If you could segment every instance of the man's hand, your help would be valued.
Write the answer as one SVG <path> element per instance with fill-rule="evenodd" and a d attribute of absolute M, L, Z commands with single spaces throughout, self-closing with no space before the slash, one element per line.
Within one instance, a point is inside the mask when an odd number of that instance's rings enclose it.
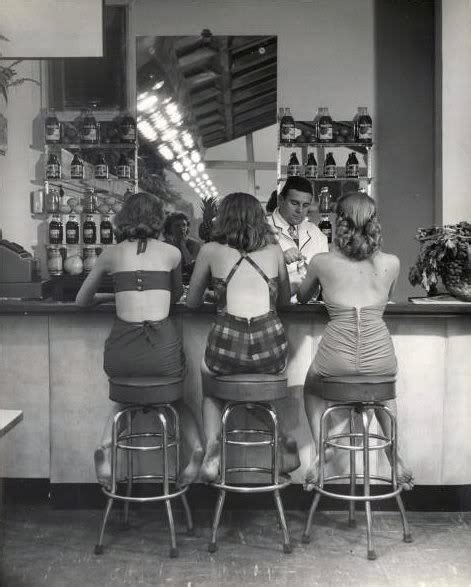
<path fill-rule="evenodd" d="M 284 258 L 287 265 L 298 261 L 304 258 L 303 257 L 303 256 L 300 252 L 297 247 L 293 247 L 284 251 Z"/>

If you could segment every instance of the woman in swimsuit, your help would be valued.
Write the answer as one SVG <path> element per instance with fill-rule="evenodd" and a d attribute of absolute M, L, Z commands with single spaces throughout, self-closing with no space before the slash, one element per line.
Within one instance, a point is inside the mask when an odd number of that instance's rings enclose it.
<path fill-rule="evenodd" d="M 171 307 L 182 296 L 181 263 L 181 253 L 177 248 L 158 240 L 163 218 L 162 205 L 158 198 L 150 194 L 140 193 L 128 199 L 116 217 L 115 233 L 118 244 L 104 250 L 77 295 L 76 302 L 81 306 L 88 306 L 101 302 L 96 292 L 104 275 L 111 274 L 115 290 L 116 318 L 109 336 L 105 343 L 104 358 L 104 369 L 109 377 L 184 377 L 185 359 L 181 338 L 169 314 Z M 182 418 L 182 433 L 192 452 L 190 462 L 179 478 L 181 484 L 191 483 L 197 476 L 203 457 L 203 450 L 196 420 L 187 406 L 179 401 L 178 408 Z M 95 460 L 99 481 L 105 484 L 109 482 L 110 470 L 108 433 L 106 442 L 95 452 Z"/>
<path fill-rule="evenodd" d="M 304 398 L 307 415 L 315 441 L 318 439 L 320 417 L 328 403 L 315 394 L 321 377 L 349 375 L 381 376 L 381 380 L 395 381 L 397 365 L 393 344 L 383 316 L 386 305 L 392 294 L 400 271 L 400 263 L 398 257 L 381 252 L 382 236 L 374 201 L 363 192 L 353 192 L 338 200 L 335 240 L 335 248 L 330 252 L 316 255 L 310 262 L 305 280 L 301 283 L 298 293 L 298 300 L 304 302 L 310 299 L 312 294 L 320 284 L 329 319 L 315 357 L 306 377 Z M 411 488 L 413 484 L 412 475 L 404 466 L 402 459 L 398 457 L 399 478 L 406 488 Z M 313 467 L 308 470 L 306 480 L 307 488 L 312 488 L 313 480 L 317 479 L 318 456 Z M 380 425 L 386 431 L 389 423 L 381 411 L 376 414 Z M 335 427 L 344 428 L 344 420 L 335 422 Z M 395 400 L 390 407 L 396 411 Z M 331 458 L 332 452 L 325 457 Z"/>
<path fill-rule="evenodd" d="M 278 245 L 270 243 L 271 234 L 261 205 L 255 197 L 244 193 L 234 193 L 225 197 L 220 204 L 212 234 L 213 241 L 203 246 L 196 262 L 187 297 L 187 305 L 191 308 L 198 307 L 202 303 L 206 287 L 213 284 L 218 315 L 209 332 L 205 354 L 205 363 L 210 370 L 218 374 L 249 373 L 280 373 L 285 369 L 288 355 L 288 346 L 283 327 L 276 312 L 276 305 L 290 304 L 290 286 L 282 251 Z M 211 481 L 217 477 L 219 466 L 219 439 L 222 402 L 210 397 L 205 397 L 203 403 L 203 421 L 207 441 L 206 454 L 201 471 L 203 480 Z"/>

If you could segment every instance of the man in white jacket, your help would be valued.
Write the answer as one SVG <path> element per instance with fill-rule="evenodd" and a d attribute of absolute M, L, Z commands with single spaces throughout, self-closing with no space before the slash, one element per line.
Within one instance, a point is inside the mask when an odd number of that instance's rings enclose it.
<path fill-rule="evenodd" d="M 287 180 L 279 196 L 277 208 L 267 218 L 268 223 L 272 227 L 276 240 L 283 250 L 290 280 L 292 294 L 296 293 L 298 287 L 305 275 L 307 266 L 314 255 L 323 252 L 329 252 L 327 238 L 316 225 L 307 219 L 307 215 L 313 196 L 311 183 L 307 179 L 297 176 L 291 176 Z"/>

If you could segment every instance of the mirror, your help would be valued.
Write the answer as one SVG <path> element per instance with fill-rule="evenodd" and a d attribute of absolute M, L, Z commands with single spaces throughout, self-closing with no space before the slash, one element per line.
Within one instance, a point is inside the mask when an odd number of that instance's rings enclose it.
<path fill-rule="evenodd" d="M 207 29 L 198 36 L 149 36 L 137 38 L 137 110 L 144 165 L 163 174 L 176 195 L 172 208 L 191 214 L 192 219 L 201 219 L 201 199 L 216 193 L 222 196 L 235 191 L 245 191 L 254 195 L 265 205 L 276 185 L 277 105 L 277 36 L 213 36 Z"/>

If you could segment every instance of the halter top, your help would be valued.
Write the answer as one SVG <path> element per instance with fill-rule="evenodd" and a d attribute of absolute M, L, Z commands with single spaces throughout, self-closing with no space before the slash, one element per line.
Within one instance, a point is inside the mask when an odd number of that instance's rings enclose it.
<path fill-rule="evenodd" d="M 171 291 L 172 287 L 171 272 L 167 271 L 150 271 L 138 270 L 136 271 L 121 271 L 112 274 L 115 293 L 126 291 L 163 290 Z"/>
<path fill-rule="evenodd" d="M 217 310 L 221 312 L 225 310 L 227 305 L 227 288 L 232 278 L 240 266 L 243 260 L 245 260 L 252 265 L 252 266 L 266 282 L 269 290 L 270 307 L 271 311 L 276 309 L 276 302 L 278 294 L 278 277 L 269 278 L 258 264 L 245 252 L 239 251 L 241 257 L 233 266 L 226 278 L 221 278 L 213 277 L 212 282 L 215 294 Z"/>

